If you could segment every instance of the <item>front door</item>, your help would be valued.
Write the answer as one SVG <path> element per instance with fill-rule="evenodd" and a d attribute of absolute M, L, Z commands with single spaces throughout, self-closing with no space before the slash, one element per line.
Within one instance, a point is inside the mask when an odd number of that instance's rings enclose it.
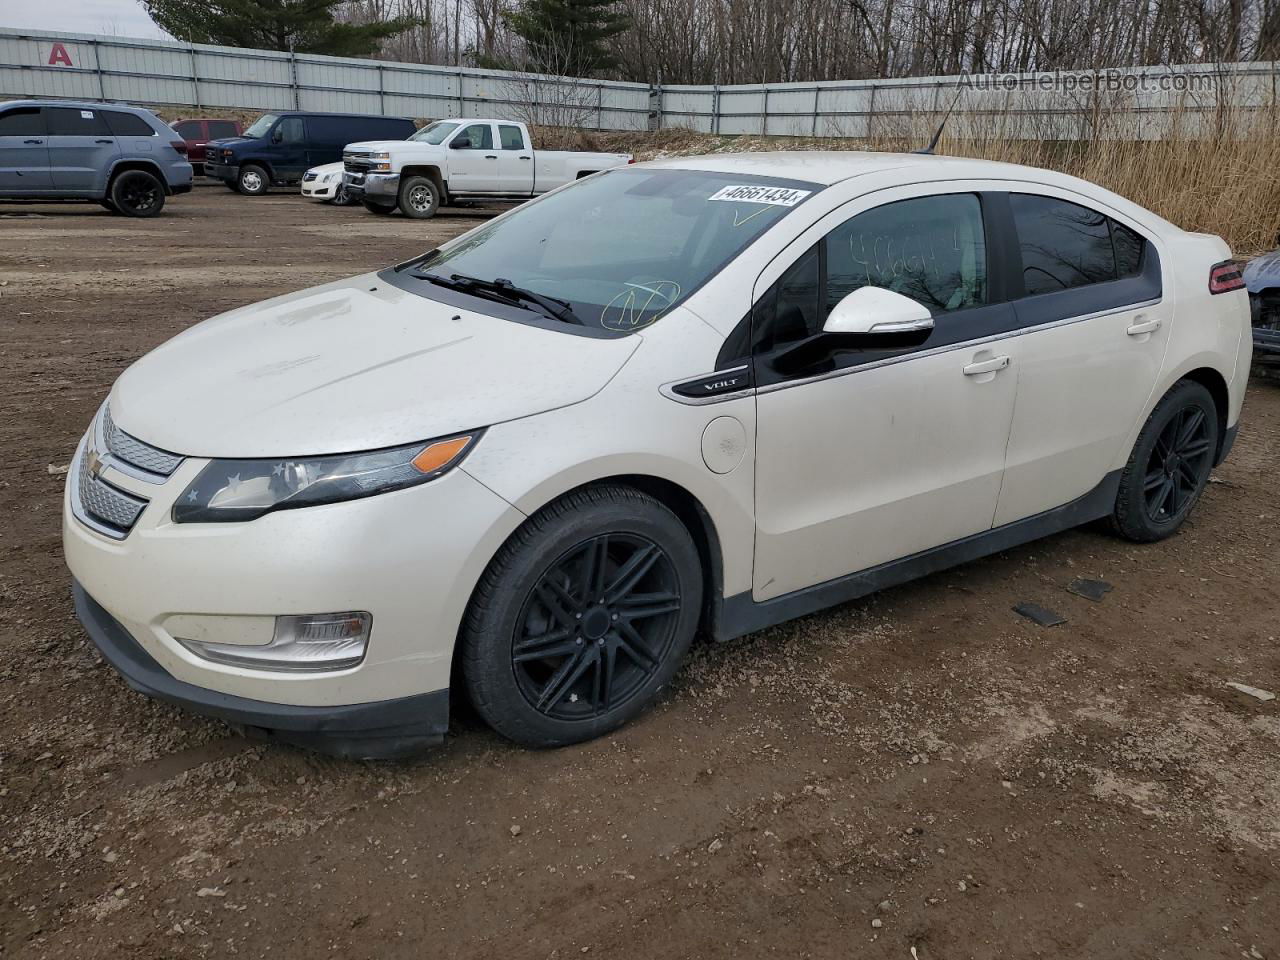
<path fill-rule="evenodd" d="M 1172 301 L 1163 297 L 1160 258 L 1153 242 L 1112 217 L 1059 196 L 1013 193 L 993 196 L 993 202 L 1008 202 L 1018 241 L 1023 289 L 1015 304 L 1022 333 L 1009 343 L 1018 363 L 1018 394 L 996 524 L 1005 524 L 1064 505 L 1088 493 L 1127 460 L 1130 439 L 1151 398 L 1164 357 L 1173 320 Z"/>
<path fill-rule="evenodd" d="M 44 107 L 49 137 L 49 155 L 53 185 L 57 191 L 90 195 L 104 193 L 109 169 L 119 153 L 118 143 L 100 110 L 74 107 Z"/>
<path fill-rule="evenodd" d="M 502 192 L 502 183 L 499 173 L 498 151 L 495 149 L 493 127 L 491 123 L 473 123 L 459 130 L 450 141 L 449 166 L 449 189 L 452 194 Z M 459 148 L 453 146 L 463 140 L 467 141 L 467 145 Z"/>
<path fill-rule="evenodd" d="M 22 107 L 0 112 L 0 195 L 17 196 L 47 192 L 53 188 L 49 165 L 48 142 L 44 120 L 39 107 Z"/>
<path fill-rule="evenodd" d="M 303 174 L 309 167 L 306 120 L 299 116 L 288 116 L 279 121 L 271 134 L 272 150 L 271 154 L 273 171 L 276 179 L 285 180 L 300 180 Z"/>
<path fill-rule="evenodd" d="M 1018 376 L 997 337 L 1015 325 L 1011 304 L 992 302 L 982 204 L 978 193 L 950 193 L 888 201 L 904 193 L 897 190 L 857 201 L 860 213 L 834 212 L 801 239 L 760 280 L 752 323 L 757 393 L 756 539 L 753 596 L 759 602 L 861 571 L 990 529 L 997 506 Z M 787 350 L 819 332 L 829 310 L 853 289 L 866 285 L 885 287 L 928 306 L 936 324 L 925 343 L 906 349 L 849 351 L 819 359 L 810 369 L 794 370 L 784 362 Z"/>

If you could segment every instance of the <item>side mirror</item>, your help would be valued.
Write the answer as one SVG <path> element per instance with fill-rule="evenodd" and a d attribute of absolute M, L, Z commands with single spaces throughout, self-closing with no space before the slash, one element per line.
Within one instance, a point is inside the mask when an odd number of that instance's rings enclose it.
<path fill-rule="evenodd" d="M 471 148 L 471 140 L 467 137 L 459 137 L 450 142 L 450 149 L 467 149 Z"/>
<path fill-rule="evenodd" d="M 785 348 L 771 359 L 772 365 L 781 372 L 791 374 L 831 365 L 835 353 L 847 350 L 903 350 L 919 346 L 927 340 L 934 327 L 933 317 L 927 308 L 908 297 L 880 287 L 866 286 L 849 293 L 831 310 L 820 332 Z"/>
<path fill-rule="evenodd" d="M 931 331 L 935 323 L 927 308 L 906 296 L 884 288 L 873 286 L 865 286 L 855 290 L 841 299 L 831 311 L 823 325 L 823 332 L 829 334 L 867 336 L 869 344 L 881 335 L 921 334 Z"/>

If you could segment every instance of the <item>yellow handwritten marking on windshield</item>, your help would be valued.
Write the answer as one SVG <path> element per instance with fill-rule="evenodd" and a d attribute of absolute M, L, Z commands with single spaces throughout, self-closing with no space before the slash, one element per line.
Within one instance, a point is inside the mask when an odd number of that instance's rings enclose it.
<path fill-rule="evenodd" d="M 679 299 L 681 288 L 677 282 L 666 280 L 656 280 L 644 284 L 627 282 L 623 285 L 627 288 L 619 292 L 602 310 L 600 321 L 601 327 L 624 332 L 630 332 L 652 324 L 662 315 L 661 311 Z"/>

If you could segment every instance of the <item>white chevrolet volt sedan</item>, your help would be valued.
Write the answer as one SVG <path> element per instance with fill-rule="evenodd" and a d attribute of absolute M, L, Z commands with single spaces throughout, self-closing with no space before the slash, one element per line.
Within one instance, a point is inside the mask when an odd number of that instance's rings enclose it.
<path fill-rule="evenodd" d="M 119 378 L 79 446 L 65 491 L 64 542 L 79 618 L 103 654 L 137 691 L 275 738 L 352 757 L 395 757 L 441 740 L 453 696 L 468 697 L 491 727 L 523 745 L 556 746 L 599 736 L 641 713 L 671 680 L 695 635 L 730 638 L 1101 517 L 1131 541 L 1156 541 L 1178 530 L 1234 439 L 1251 356 L 1248 296 L 1222 239 L 1186 232 L 1109 191 L 1055 172 L 989 162 L 915 155 L 806 152 L 682 158 L 615 169 L 566 186 L 402 264 L 235 310 L 194 326 L 136 362 Z"/>

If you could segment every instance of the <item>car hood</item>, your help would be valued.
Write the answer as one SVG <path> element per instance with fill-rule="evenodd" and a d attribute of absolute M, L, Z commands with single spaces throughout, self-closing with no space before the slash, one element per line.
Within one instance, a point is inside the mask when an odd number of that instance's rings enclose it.
<path fill-rule="evenodd" d="M 398 140 L 370 141 L 347 144 L 343 151 L 376 152 L 383 152 L 400 149 L 412 149 L 443 150 L 441 146 L 402 139 Z"/>
<path fill-rule="evenodd" d="M 353 452 L 410 443 L 527 416 L 583 401 L 602 389 L 639 345 L 640 337 L 597 338 L 533 326 L 456 308 L 400 290 L 369 274 L 238 309 L 196 325 L 140 359 L 119 378 L 110 395 L 112 417 L 123 430 L 162 449 L 189 456 L 248 458 Z"/>
<path fill-rule="evenodd" d="M 1280 249 L 1258 256 L 1246 264 L 1243 271 L 1243 277 L 1247 290 L 1251 293 L 1257 293 L 1280 286 Z"/>

